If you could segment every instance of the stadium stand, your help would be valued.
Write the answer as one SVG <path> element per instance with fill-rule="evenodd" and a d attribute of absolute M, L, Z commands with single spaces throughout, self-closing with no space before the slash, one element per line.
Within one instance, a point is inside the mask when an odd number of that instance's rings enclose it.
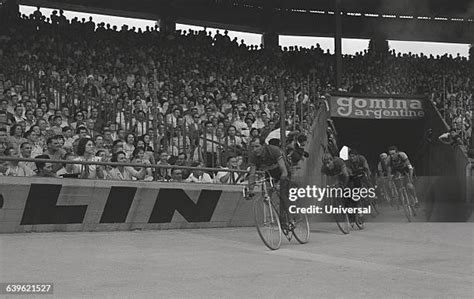
<path fill-rule="evenodd" d="M 95 24 L 92 19 L 66 19 L 60 10 L 46 18 L 39 10 L 29 16 L 21 16 L 11 30 L 0 39 L 0 151 L 31 158 L 44 153 L 54 159 L 78 159 L 82 161 L 108 161 L 122 151 L 126 161 L 163 165 L 224 167 L 230 155 L 237 157 L 237 169 L 246 169 L 247 145 L 252 138 L 266 137 L 280 126 L 280 117 L 284 117 L 287 127 L 292 133 L 289 141 L 305 139 L 319 109 L 325 109 L 324 97 L 334 89 L 333 56 L 316 45 L 310 49 L 291 47 L 273 51 L 231 40 L 226 32 L 213 35 L 205 31 L 162 33 L 156 28 L 137 29 L 124 26 L 120 29 L 105 23 Z M 382 55 L 368 51 L 354 55 L 344 55 L 343 60 L 345 68 L 342 91 L 357 93 L 398 94 L 428 94 L 450 126 L 456 129 L 465 144 L 469 144 L 472 130 L 472 64 L 462 57 L 401 54 L 391 51 Z M 173 180 L 171 169 L 147 170 L 138 178 L 150 180 Z M 92 177 L 89 167 L 56 166 L 72 176 L 77 168 L 79 177 Z M 280 116 L 278 90 L 284 89 L 286 115 Z M 32 146 L 32 153 L 23 154 L 21 146 L 26 141 Z M 94 149 L 84 149 L 83 138 L 91 138 Z M 296 164 L 304 157 L 302 150 L 290 158 Z M 181 180 L 194 181 L 189 179 L 190 171 L 183 171 Z M 0 169 L 10 169 L 13 165 L 6 165 Z M 0 175 L 19 172 L 3 171 Z M 140 171 L 131 169 L 127 173 Z"/>

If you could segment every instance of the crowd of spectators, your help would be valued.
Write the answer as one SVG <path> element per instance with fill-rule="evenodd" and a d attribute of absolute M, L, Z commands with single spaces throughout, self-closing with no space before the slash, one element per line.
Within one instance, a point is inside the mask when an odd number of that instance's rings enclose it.
<path fill-rule="evenodd" d="M 323 96 L 334 89 L 334 57 L 317 46 L 307 49 L 291 47 L 275 51 L 248 45 L 219 32 L 214 36 L 205 31 L 160 32 L 157 27 L 136 30 L 125 25 L 121 28 L 102 23 L 96 25 L 92 19 L 66 19 L 61 11 L 54 11 L 50 17 L 43 16 L 38 9 L 30 16 L 21 16 L 0 39 L 0 154 L 29 158 L 38 156 L 76 161 L 107 161 L 162 165 L 170 168 L 130 167 L 114 167 L 74 164 L 45 164 L 2 162 L 0 175 L 28 176 L 37 173 L 53 176 L 110 179 L 168 180 L 194 182 L 234 182 L 242 179 L 223 172 L 206 172 L 177 168 L 172 166 L 198 166 L 246 169 L 247 146 L 252 138 L 265 138 L 280 127 L 280 119 L 284 118 L 287 129 L 296 133 L 290 147 L 291 162 L 295 163 L 307 156 L 302 147 L 318 109 L 325 109 Z M 464 57 L 429 57 L 391 52 L 381 56 L 366 52 L 343 56 L 344 72 L 342 90 L 361 93 L 406 94 L 432 93 L 438 107 L 463 133 L 467 141 L 471 127 L 472 91 L 472 70 Z M 284 99 L 286 115 L 280 115 L 280 98 Z"/>
<path fill-rule="evenodd" d="M 435 103 L 450 128 L 451 135 L 457 135 L 455 144 L 469 146 L 472 135 L 472 116 L 473 110 L 472 85 L 471 88 L 471 92 L 463 90 L 452 93 L 447 93 L 444 100 L 436 98 Z"/>
<path fill-rule="evenodd" d="M 288 130 L 296 132 L 295 137 L 308 132 L 314 116 L 319 106 L 316 91 L 311 96 L 309 80 L 294 70 L 287 69 L 277 56 L 268 56 L 254 48 L 230 40 L 226 33 L 212 36 L 204 31 L 177 32 L 166 35 L 153 28 L 138 32 L 125 26 L 119 31 L 114 27 L 77 19 L 67 20 L 61 12 L 54 12 L 49 19 L 37 11 L 29 17 L 23 16 L 9 34 L 1 37 L 0 64 L 0 152 L 8 156 L 35 157 L 44 153 L 52 159 L 146 163 L 169 166 L 155 170 L 151 168 L 138 169 L 69 165 L 53 165 L 53 173 L 89 178 L 177 180 L 180 172 L 183 180 L 201 180 L 203 175 L 171 166 L 231 167 L 246 170 L 247 145 L 254 138 L 265 138 L 280 126 L 279 87 L 283 90 L 287 105 L 284 117 Z M 217 172 L 208 174 L 212 180 L 222 182 Z M 24 175 L 24 172 L 2 172 L 11 175 Z M 229 160 L 236 159 L 237 163 L 229 164 Z M 296 158 L 301 153 L 293 151 Z M 31 169 L 35 170 L 35 165 L 30 163 Z"/>
<path fill-rule="evenodd" d="M 452 57 L 452 55 L 434 56 L 403 54 L 397 53 L 393 50 L 386 55 L 380 55 L 366 52 L 357 54 L 345 60 L 345 74 L 343 80 L 343 90 L 355 93 L 370 94 L 399 94 L 428 96 L 441 114 L 450 128 L 460 136 L 460 145 L 469 145 L 472 131 L 472 115 L 474 107 L 473 95 L 473 87 L 474 69 L 472 60 L 460 56 Z"/>

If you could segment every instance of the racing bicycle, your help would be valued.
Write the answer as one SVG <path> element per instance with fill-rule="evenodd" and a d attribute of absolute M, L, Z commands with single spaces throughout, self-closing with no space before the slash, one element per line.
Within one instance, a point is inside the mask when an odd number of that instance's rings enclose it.
<path fill-rule="evenodd" d="M 364 188 L 368 189 L 372 187 L 365 173 L 360 173 L 350 177 L 354 183 L 353 187 Z M 371 217 L 375 217 L 380 213 L 378 209 L 378 204 L 376 200 L 376 198 L 368 196 L 360 200 L 362 206 L 371 206 Z"/>
<path fill-rule="evenodd" d="M 390 206 L 398 205 L 396 193 L 396 189 L 392 180 L 391 177 L 383 176 L 379 176 L 377 179 L 377 188 L 381 199 L 382 197 L 386 202 L 390 204 Z"/>
<path fill-rule="evenodd" d="M 245 199 L 254 199 L 254 214 L 257 231 L 264 244 L 271 250 L 278 250 L 281 245 L 282 235 L 283 233 L 290 243 L 293 236 L 299 243 L 304 244 L 308 242 L 310 233 L 309 222 L 306 214 L 301 213 L 291 214 L 286 209 L 282 209 L 282 213 L 280 216 L 280 192 L 278 187 L 273 178 L 269 177 L 260 179 L 255 182 L 256 186 L 261 192 L 252 197 L 247 187 L 243 188 L 243 195 Z"/>
<path fill-rule="evenodd" d="M 352 227 L 353 229 L 355 224 L 359 229 L 365 229 L 365 216 L 362 214 L 351 215 L 343 210 L 339 213 L 334 213 L 335 220 L 338 227 L 343 234 L 349 234 Z M 343 207 L 350 207 L 347 203 L 353 200 L 349 198 L 338 197 L 336 198 L 327 199 L 325 205 L 330 204 L 336 207 L 342 206 Z M 331 186 L 331 188 L 336 187 L 336 188 L 341 187 L 339 184 L 335 184 Z M 360 206 L 360 200 L 359 202 L 352 204 L 356 207 Z M 327 201 L 330 200 L 330 202 Z"/>
<path fill-rule="evenodd" d="M 412 194 L 407 191 L 406 181 L 407 177 L 399 173 L 393 177 L 394 182 L 396 187 L 399 201 L 402 206 L 406 216 L 410 223 L 416 215 L 415 203 L 415 199 L 414 199 Z"/>

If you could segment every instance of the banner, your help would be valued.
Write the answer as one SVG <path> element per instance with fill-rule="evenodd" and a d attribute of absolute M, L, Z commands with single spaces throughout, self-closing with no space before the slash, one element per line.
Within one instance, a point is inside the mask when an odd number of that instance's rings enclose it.
<path fill-rule="evenodd" d="M 330 104 L 331 117 L 353 118 L 368 119 L 419 119 L 424 118 L 425 113 L 422 99 L 392 98 L 377 98 L 363 97 L 341 96 L 332 96 Z"/>
<path fill-rule="evenodd" d="M 96 231 L 146 229 L 196 228 L 250 226 L 254 224 L 252 209 L 252 202 L 242 199 L 242 186 L 210 184 L 198 184 L 122 181 L 88 180 L 37 178 L 0 177 L 0 233 L 10 233 L 46 231 Z"/>

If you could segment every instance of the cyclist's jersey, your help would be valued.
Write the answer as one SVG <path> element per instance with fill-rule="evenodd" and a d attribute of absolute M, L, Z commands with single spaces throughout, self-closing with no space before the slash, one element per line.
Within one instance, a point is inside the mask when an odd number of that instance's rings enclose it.
<path fill-rule="evenodd" d="M 356 161 L 352 161 L 350 158 L 346 163 L 351 175 L 358 175 L 364 173 L 368 176 L 370 176 L 370 172 L 369 167 L 367 161 L 365 157 L 361 155 L 357 155 Z"/>
<path fill-rule="evenodd" d="M 345 182 L 347 175 L 347 168 L 345 163 L 342 159 L 338 157 L 334 157 L 333 164 L 333 166 L 330 170 L 324 163 L 321 169 L 321 172 L 325 175 L 329 176 L 330 177 L 337 176 L 338 181 L 345 184 Z"/>
<path fill-rule="evenodd" d="M 278 147 L 271 145 L 263 145 L 262 155 L 258 156 L 253 152 L 249 155 L 249 163 L 256 166 L 257 170 L 261 170 L 268 171 L 273 178 L 279 179 L 281 175 L 281 171 L 279 167 L 278 162 L 280 159 L 284 159 L 282 152 Z M 288 173 L 289 175 L 289 169 L 287 169 Z"/>
<path fill-rule="evenodd" d="M 397 152 L 394 157 L 390 157 L 388 165 L 390 166 L 392 174 L 395 173 L 401 173 L 403 174 L 408 173 L 409 169 L 412 167 L 408 157 L 404 152 Z"/>

